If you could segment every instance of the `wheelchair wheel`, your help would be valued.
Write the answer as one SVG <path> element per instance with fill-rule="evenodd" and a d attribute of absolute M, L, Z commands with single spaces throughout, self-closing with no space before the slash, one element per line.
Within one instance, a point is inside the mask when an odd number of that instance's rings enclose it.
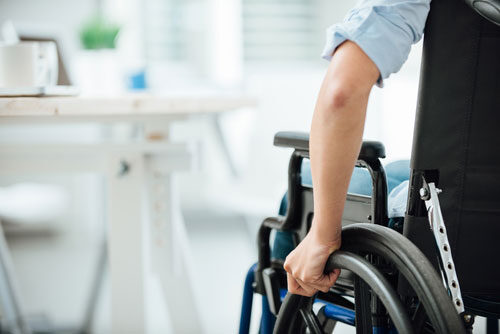
<path fill-rule="evenodd" d="M 326 265 L 327 271 L 337 268 L 349 270 L 354 274 L 355 292 L 357 333 L 372 333 L 370 302 L 370 289 L 373 301 L 375 295 L 385 308 L 392 322 L 399 333 L 405 333 L 422 332 L 422 309 L 425 313 L 435 333 L 465 333 L 463 323 L 457 313 L 444 287 L 440 277 L 427 259 L 414 244 L 400 234 L 388 228 L 372 224 L 354 224 L 342 229 L 342 248 L 331 256 Z M 325 333 L 313 310 L 314 298 L 305 297 L 291 294 L 287 294 L 279 312 L 274 332 L 278 334 L 291 333 Z M 357 254 L 371 254 L 387 261 L 408 281 L 413 288 L 420 305 L 413 314 L 403 303 L 393 287 L 387 280 L 382 273 L 364 258 Z"/>

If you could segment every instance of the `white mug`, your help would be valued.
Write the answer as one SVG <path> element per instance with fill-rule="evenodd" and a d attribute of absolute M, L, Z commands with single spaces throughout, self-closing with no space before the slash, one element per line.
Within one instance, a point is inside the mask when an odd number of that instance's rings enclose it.
<path fill-rule="evenodd" d="M 36 87 L 56 85 L 58 74 L 58 64 L 57 49 L 54 42 L 19 42 L 21 43 L 0 45 L 0 87 Z"/>

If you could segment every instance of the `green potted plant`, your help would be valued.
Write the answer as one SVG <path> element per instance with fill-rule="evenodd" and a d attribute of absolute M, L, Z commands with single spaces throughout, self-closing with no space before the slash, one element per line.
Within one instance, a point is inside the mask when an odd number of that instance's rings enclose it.
<path fill-rule="evenodd" d="M 109 20 L 102 14 L 98 14 L 93 16 L 83 24 L 79 32 L 79 38 L 81 43 L 82 49 L 79 53 L 74 64 L 76 80 L 83 94 L 100 95 L 104 95 L 120 93 L 124 88 L 124 80 L 122 76 L 121 61 L 117 49 L 117 42 L 121 28 L 118 24 L 114 23 Z"/>
<path fill-rule="evenodd" d="M 117 24 L 112 23 L 105 19 L 103 15 L 97 15 L 84 24 L 80 32 L 80 38 L 83 48 L 87 50 L 108 49 L 116 49 L 116 41 L 120 28 Z"/>

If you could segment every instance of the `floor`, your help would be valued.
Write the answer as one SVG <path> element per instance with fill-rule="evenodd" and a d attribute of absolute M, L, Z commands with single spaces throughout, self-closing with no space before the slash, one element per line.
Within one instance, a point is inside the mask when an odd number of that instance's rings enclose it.
<path fill-rule="evenodd" d="M 82 323 L 100 244 L 99 238 L 84 237 L 68 232 L 61 234 L 43 234 L 16 236 L 11 236 L 8 241 L 12 254 L 25 307 L 28 313 L 38 319 L 50 319 L 57 327 L 71 327 Z M 194 289 L 198 296 L 198 305 L 201 311 L 201 320 L 207 334 L 237 333 L 243 282 L 247 269 L 255 260 L 255 234 L 258 224 L 257 220 L 251 221 L 238 216 L 202 211 L 184 213 L 197 273 Z M 100 334 L 109 332 L 107 286 L 106 282 L 98 305 L 95 311 L 94 332 Z M 164 315 L 164 307 L 158 304 L 153 315 L 152 326 L 155 333 L 167 333 L 168 320 Z M 251 333 L 256 333 L 260 305 L 254 303 L 254 314 Z M 335 332 L 341 334 L 354 333 L 354 329 L 347 326 L 339 326 Z M 483 333 L 484 321 L 480 319 L 475 333 Z M 161 303 L 160 299 L 153 299 L 153 303 Z"/>
<path fill-rule="evenodd" d="M 85 310 L 101 244 L 99 238 L 83 237 L 71 231 L 60 233 L 43 233 L 16 235 L 9 235 L 8 240 L 26 312 L 39 323 L 44 319 L 50 320 L 56 327 L 65 328 L 77 326 L 83 322 Z M 243 284 L 246 272 L 256 258 L 254 236 L 257 224 L 250 228 L 247 221 L 241 217 L 207 212 L 185 212 L 185 219 L 197 275 L 194 288 L 198 296 L 198 305 L 201 311 L 201 321 L 207 333 L 236 333 L 238 328 Z M 106 279 L 99 303 L 96 309 L 94 332 L 106 334 L 109 330 L 108 315 L 108 287 Z M 153 331 L 158 333 L 168 331 L 168 322 L 158 310 L 165 310 L 163 305 L 153 306 L 153 316 L 151 320 Z M 257 317 L 254 317 L 252 332 L 256 332 Z M 150 296 L 153 304 L 162 302 L 154 296 Z M 260 313 L 260 306 L 256 302 L 254 314 Z"/>

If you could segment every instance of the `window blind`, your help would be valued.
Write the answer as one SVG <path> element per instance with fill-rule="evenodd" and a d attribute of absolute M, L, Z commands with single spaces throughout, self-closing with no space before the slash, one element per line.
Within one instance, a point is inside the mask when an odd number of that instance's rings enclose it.
<path fill-rule="evenodd" d="M 318 24 L 318 14 L 317 1 L 313 0 L 243 0 L 243 20 L 244 56 L 246 61 L 300 61 L 317 59 L 322 47 L 324 35 Z"/>

